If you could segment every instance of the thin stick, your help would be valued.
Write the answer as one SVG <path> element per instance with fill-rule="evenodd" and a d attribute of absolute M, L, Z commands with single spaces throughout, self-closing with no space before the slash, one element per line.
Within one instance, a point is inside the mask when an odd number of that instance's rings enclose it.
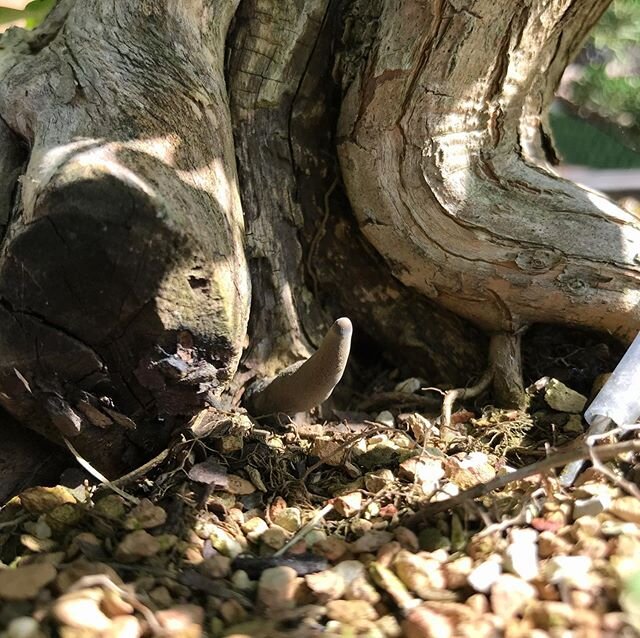
<path fill-rule="evenodd" d="M 452 508 L 501 488 L 512 482 L 521 480 L 537 474 L 542 474 L 556 467 L 560 467 L 577 460 L 590 458 L 592 451 L 597 450 L 597 458 L 601 461 L 610 460 L 625 452 L 640 452 L 640 440 L 633 440 L 608 445 L 604 445 L 594 448 L 585 442 L 580 447 L 562 452 L 556 453 L 540 461 L 494 479 L 484 484 L 480 484 L 468 489 L 449 499 L 426 505 L 405 523 L 408 526 L 415 526 L 425 523 L 434 515 Z"/>
<path fill-rule="evenodd" d="M 466 400 L 478 396 L 488 388 L 493 378 L 493 371 L 491 368 L 484 372 L 482 376 L 476 385 L 466 388 L 458 388 L 449 390 L 445 392 L 444 399 L 442 404 L 441 421 L 444 428 L 449 428 L 451 424 L 451 415 L 454 402 L 458 400 Z"/>
<path fill-rule="evenodd" d="M 530 505 L 533 504 L 536 511 L 536 516 L 542 507 L 535 500 L 536 496 L 541 494 L 545 491 L 542 487 L 534 490 L 526 497 L 518 513 L 514 516 L 489 525 L 474 537 L 478 539 L 491 535 L 497 532 L 501 532 L 513 526 L 527 523 L 530 512 Z"/>
<path fill-rule="evenodd" d="M 110 482 L 110 485 L 120 487 L 135 481 L 140 478 L 159 465 L 169 456 L 169 449 L 164 449 L 157 455 L 141 466 L 124 475 L 121 477 Z"/>
<path fill-rule="evenodd" d="M 601 460 L 597 458 L 595 445 L 596 441 L 611 436 L 616 436 L 621 433 L 640 429 L 640 426 L 632 426 L 624 428 L 620 427 L 608 432 L 593 434 L 587 438 L 586 442 L 590 447 L 591 451 L 590 458 L 593 468 L 609 479 L 616 485 L 638 499 L 640 499 L 640 491 L 635 484 L 617 475 L 611 470 L 603 464 Z"/>
<path fill-rule="evenodd" d="M 607 417 L 598 415 L 595 419 L 583 437 L 585 442 L 592 446 L 594 439 L 590 442 L 591 437 L 596 437 L 604 434 L 613 427 L 613 421 Z M 572 486 L 584 465 L 585 459 L 581 459 L 566 466 L 560 474 L 559 479 L 562 486 L 566 488 Z"/>
<path fill-rule="evenodd" d="M 333 504 L 328 504 L 318 512 L 315 515 L 312 519 L 308 522 L 280 549 L 273 554 L 276 557 L 283 555 L 293 546 L 302 539 L 322 520 L 334 509 Z"/>
<path fill-rule="evenodd" d="M 105 486 L 111 489 L 125 499 L 134 504 L 139 504 L 139 499 L 122 490 L 111 482 L 97 470 L 85 459 L 78 452 L 67 438 L 63 437 L 65 443 L 79 464 Z"/>

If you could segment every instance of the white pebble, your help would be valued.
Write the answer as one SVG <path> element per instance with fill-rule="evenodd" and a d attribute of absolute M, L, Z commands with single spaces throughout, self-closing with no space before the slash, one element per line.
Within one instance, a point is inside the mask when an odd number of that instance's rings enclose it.
<path fill-rule="evenodd" d="M 6 633 L 7 638 L 35 638 L 40 636 L 39 628 L 39 624 L 34 618 L 24 616 L 15 618 L 9 623 Z"/>
<path fill-rule="evenodd" d="M 394 418 L 391 412 L 385 410 L 379 413 L 376 417 L 375 421 L 382 424 L 390 427 L 394 427 L 395 423 Z"/>
<path fill-rule="evenodd" d="M 467 577 L 468 583 L 476 592 L 487 593 L 498 579 L 502 573 L 502 566 L 498 561 L 489 559 L 475 567 Z"/>

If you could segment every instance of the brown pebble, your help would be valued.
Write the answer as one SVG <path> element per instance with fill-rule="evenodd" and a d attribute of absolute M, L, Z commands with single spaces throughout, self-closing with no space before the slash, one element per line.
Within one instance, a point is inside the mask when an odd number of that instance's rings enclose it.
<path fill-rule="evenodd" d="M 342 538 L 335 536 L 329 536 L 328 538 L 318 541 L 313 547 L 314 553 L 323 557 L 332 562 L 336 561 L 343 557 L 349 550 L 349 544 Z"/>
<path fill-rule="evenodd" d="M 231 560 L 229 557 L 218 554 L 205 559 L 198 566 L 198 571 L 204 575 L 214 579 L 219 578 L 225 578 L 231 573 Z"/>
<path fill-rule="evenodd" d="M 116 548 L 115 555 L 116 559 L 122 562 L 135 562 L 143 558 L 147 558 L 153 556 L 159 552 L 161 547 L 159 541 L 153 536 L 144 530 L 137 530 L 126 535 Z"/>
<path fill-rule="evenodd" d="M 298 579 L 295 570 L 287 566 L 280 566 L 278 567 L 270 568 L 263 571 L 258 584 L 258 589 L 257 598 L 259 603 L 266 608 L 273 610 L 291 608 L 295 607 L 295 599 L 296 593 L 302 579 Z"/>
<path fill-rule="evenodd" d="M 477 593 L 472 595 L 466 600 L 466 604 L 472 609 L 479 614 L 486 614 L 489 610 L 489 603 L 488 599 L 486 595 L 479 593 Z"/>
<path fill-rule="evenodd" d="M 22 567 L 12 568 L 4 568 L 0 569 L 0 599 L 16 601 L 33 599 L 40 591 L 43 588 L 56 578 L 57 572 L 56 568 L 52 564 L 46 563 L 39 563 Z"/>

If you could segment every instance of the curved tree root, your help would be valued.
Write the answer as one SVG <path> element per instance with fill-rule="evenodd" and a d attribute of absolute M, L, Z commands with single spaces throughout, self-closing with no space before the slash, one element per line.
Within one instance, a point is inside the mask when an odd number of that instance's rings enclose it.
<path fill-rule="evenodd" d="M 467 388 L 457 388 L 446 391 L 442 406 L 441 416 L 442 428 L 448 428 L 451 424 L 451 415 L 453 406 L 456 401 L 470 399 L 478 396 L 488 389 L 494 376 L 493 368 L 489 367 L 475 385 Z"/>
<path fill-rule="evenodd" d="M 489 348 L 489 366 L 477 383 L 471 387 L 451 389 L 445 392 L 441 413 L 441 420 L 443 427 L 450 427 L 452 409 L 455 401 L 475 398 L 492 386 L 496 406 L 523 409 L 527 406 L 527 396 L 525 392 L 523 380 L 521 349 L 521 332 L 515 333 L 499 333 L 491 336 Z"/>

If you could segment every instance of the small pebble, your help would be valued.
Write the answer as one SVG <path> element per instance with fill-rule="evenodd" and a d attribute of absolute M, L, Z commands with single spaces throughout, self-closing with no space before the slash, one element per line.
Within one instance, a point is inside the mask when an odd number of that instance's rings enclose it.
<path fill-rule="evenodd" d="M 500 563 L 495 560 L 486 560 L 475 567 L 467 577 L 468 584 L 476 591 L 482 593 L 488 593 L 493 585 L 502 573 L 502 567 Z"/>
<path fill-rule="evenodd" d="M 405 586 L 423 599 L 428 599 L 434 590 L 441 590 L 445 588 L 446 584 L 441 565 L 438 561 L 418 554 L 414 554 L 405 550 L 401 550 L 396 556 L 392 567 Z"/>
<path fill-rule="evenodd" d="M 468 556 L 462 556 L 456 560 L 443 564 L 443 571 L 446 583 L 446 587 L 449 589 L 459 589 L 465 587 L 468 581 L 468 577 L 473 569 L 473 560 Z"/>
<path fill-rule="evenodd" d="M 79 629 L 91 629 L 99 632 L 105 631 L 111 626 L 111 622 L 99 607 L 103 597 L 103 591 L 97 587 L 65 594 L 56 600 L 53 605 L 52 612 L 57 621 L 63 625 Z"/>
<path fill-rule="evenodd" d="M 365 488 L 370 492 L 376 493 L 388 486 L 390 484 L 394 482 L 395 476 L 391 470 L 387 469 L 382 469 L 375 472 L 368 472 L 364 477 Z"/>
<path fill-rule="evenodd" d="M 139 530 L 127 534 L 118 545 L 115 552 L 116 559 L 124 563 L 135 562 L 143 558 L 147 558 L 156 555 L 160 550 L 160 544 L 156 538 L 143 530 Z"/>
<path fill-rule="evenodd" d="M 350 517 L 361 510 L 363 502 L 363 496 L 361 491 L 357 491 L 339 496 L 334 499 L 334 507 L 337 513 L 344 517 Z"/>
<path fill-rule="evenodd" d="M 236 570 L 231 577 L 231 582 L 234 588 L 244 592 L 248 592 L 252 591 L 256 588 L 257 584 L 249 578 L 248 574 L 243 570 Z"/>
<path fill-rule="evenodd" d="M 551 531 L 542 531 L 538 538 L 538 547 L 539 555 L 543 558 L 548 558 L 557 555 L 570 554 L 573 548 L 573 544 L 564 538 Z"/>
<path fill-rule="evenodd" d="M 314 553 L 323 557 L 332 562 L 336 562 L 349 551 L 349 544 L 343 539 L 337 536 L 333 535 L 319 541 L 314 546 Z"/>
<path fill-rule="evenodd" d="M 554 556 L 549 558 L 545 566 L 544 574 L 548 581 L 554 584 L 576 585 L 579 586 L 589 582 L 589 575 L 593 562 L 591 558 L 587 556 Z"/>
<path fill-rule="evenodd" d="M 161 608 L 169 608 L 173 601 L 170 593 L 168 589 L 164 586 L 154 587 L 149 593 L 149 596 L 156 605 Z"/>
<path fill-rule="evenodd" d="M 411 530 L 406 527 L 400 526 L 394 529 L 393 533 L 395 540 L 399 542 L 402 547 L 414 553 L 419 551 L 419 540 L 416 534 Z"/>
<path fill-rule="evenodd" d="M 57 571 L 53 565 L 46 563 L 38 563 L 22 567 L 12 568 L 0 568 L 0 599 L 16 601 L 34 599 L 40 590 L 56 578 Z"/>
<path fill-rule="evenodd" d="M 131 510 L 124 523 L 125 528 L 129 530 L 148 529 L 164 524 L 167 518 L 166 511 L 162 508 L 153 504 L 150 500 L 145 498 L 141 500 L 139 504 Z"/>
<path fill-rule="evenodd" d="M 272 526 L 260 536 L 260 540 L 267 546 L 275 550 L 281 549 L 287 541 L 288 537 L 288 533 L 283 528 L 276 526 Z"/>
<path fill-rule="evenodd" d="M 231 558 L 231 560 L 243 552 L 243 548 L 241 544 L 222 528 L 214 525 L 210 532 L 209 540 L 210 540 L 213 547 L 222 554 Z"/>
<path fill-rule="evenodd" d="M 636 524 L 640 524 L 640 500 L 633 496 L 624 496 L 615 499 L 611 504 L 609 508 L 610 513 L 622 520 L 627 522 L 631 522 Z"/>
<path fill-rule="evenodd" d="M 280 566 L 264 570 L 260 578 L 258 585 L 257 600 L 263 606 L 273 611 L 295 607 L 295 598 L 296 592 L 302 579 L 298 579 L 296 572 L 290 567 L 284 566 Z"/>
<path fill-rule="evenodd" d="M 573 519 L 576 520 L 584 516 L 596 516 L 600 513 L 606 511 L 611 505 L 611 498 L 605 494 L 594 496 L 583 499 L 575 499 L 573 507 Z"/>
<path fill-rule="evenodd" d="M 538 556 L 537 533 L 533 529 L 525 529 L 523 530 L 514 530 L 511 536 L 512 541 L 505 550 L 504 555 L 504 565 L 506 569 L 525 581 L 531 581 L 538 577 L 539 569 L 539 561 Z"/>
<path fill-rule="evenodd" d="M 305 540 L 308 547 L 311 548 L 315 546 L 316 544 L 324 541 L 328 538 L 326 533 L 322 530 L 318 529 L 313 529 L 306 535 Z"/>
<path fill-rule="evenodd" d="M 496 580 L 491 587 L 491 606 L 494 613 L 506 620 L 510 619 L 520 612 L 530 600 L 536 599 L 536 590 L 533 586 L 521 579 L 511 574 L 502 574 Z"/>
<path fill-rule="evenodd" d="M 392 413 L 386 410 L 381 412 L 376 416 L 375 421 L 382 424 L 390 427 L 394 427 L 395 421 Z"/>
<path fill-rule="evenodd" d="M 40 627 L 38 621 L 31 617 L 21 616 L 11 620 L 6 629 L 6 634 L 7 638 L 39 638 L 44 635 L 40 631 Z"/>
<path fill-rule="evenodd" d="M 242 530 L 250 541 L 255 543 L 259 541 L 263 533 L 269 529 L 268 524 L 261 517 L 253 517 L 242 524 Z"/>
<path fill-rule="evenodd" d="M 334 600 L 328 602 L 326 606 L 326 611 L 328 618 L 350 625 L 356 629 L 362 627 L 363 621 L 372 621 L 378 619 L 378 614 L 371 604 L 362 600 Z"/>
<path fill-rule="evenodd" d="M 272 521 L 277 525 L 290 532 L 295 532 L 301 527 L 301 513 L 299 508 L 295 507 L 286 507 L 278 512 Z"/>
<path fill-rule="evenodd" d="M 170 636 L 202 636 L 202 625 L 204 621 L 204 610 L 199 606 L 191 604 L 185 604 L 183 605 L 177 605 L 169 609 L 159 611 L 155 614 L 158 621 Z"/>
<path fill-rule="evenodd" d="M 393 534 L 386 531 L 369 531 L 350 545 L 350 549 L 354 554 L 369 552 L 375 552 L 383 545 L 389 542 L 393 539 Z"/>
<path fill-rule="evenodd" d="M 587 401 L 586 397 L 568 387 L 556 379 L 551 379 L 547 384 L 545 390 L 545 400 L 550 407 L 558 412 L 575 413 L 580 413 L 583 411 Z"/>

